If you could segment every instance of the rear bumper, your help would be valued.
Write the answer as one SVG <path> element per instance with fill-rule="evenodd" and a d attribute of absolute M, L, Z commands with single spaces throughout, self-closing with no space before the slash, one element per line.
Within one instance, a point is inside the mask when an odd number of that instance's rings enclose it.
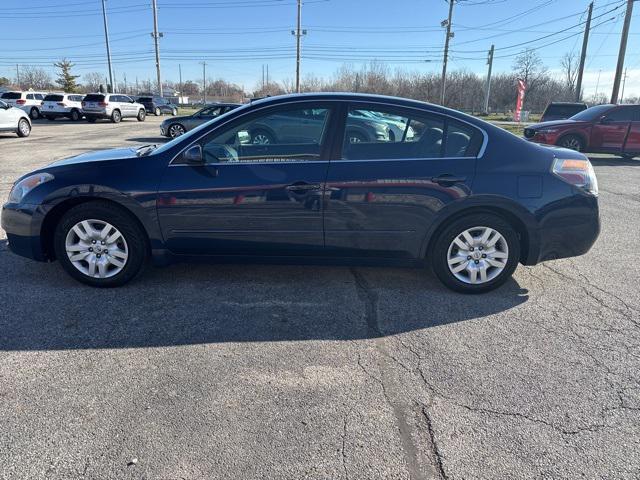
<path fill-rule="evenodd" d="M 84 109 L 80 111 L 85 117 L 98 118 L 110 118 L 111 113 L 105 110 L 84 110 Z"/>
<path fill-rule="evenodd" d="M 529 250 L 527 258 L 522 260 L 525 265 L 532 265 L 549 260 L 579 256 L 587 253 L 595 243 L 599 235 L 601 226 L 599 215 L 598 198 L 590 195 L 580 194 L 563 201 L 564 205 L 556 205 L 541 218 L 537 231 L 531 232 Z"/>
<path fill-rule="evenodd" d="M 9 249 L 16 254 L 28 258 L 39 261 L 46 261 L 46 257 L 43 250 L 40 235 L 39 236 L 41 221 L 45 216 L 39 211 L 40 207 L 35 205 L 27 205 L 5 204 L 2 209 L 1 222 L 2 228 L 6 231 L 7 235 Z"/>

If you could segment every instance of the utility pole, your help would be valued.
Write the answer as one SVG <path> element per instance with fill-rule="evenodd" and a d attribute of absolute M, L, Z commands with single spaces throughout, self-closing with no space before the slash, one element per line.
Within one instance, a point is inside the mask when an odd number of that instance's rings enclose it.
<path fill-rule="evenodd" d="M 301 30 L 301 20 L 302 4 L 302 0 L 297 0 L 297 28 L 295 32 L 296 40 L 296 92 L 300 94 L 300 75 L 301 53 L 301 37 L 304 34 Z"/>
<path fill-rule="evenodd" d="M 446 26 L 446 34 L 444 50 L 443 67 L 442 71 L 441 88 L 441 103 L 444 107 L 445 101 L 446 75 L 448 58 L 449 44 L 450 38 L 454 35 L 451 31 L 454 0 L 448 0 L 449 4 L 448 20 L 441 22 L 441 26 Z"/>
<path fill-rule="evenodd" d="M 20 79 L 19 66 L 20 65 L 16 64 L 16 80 L 18 85 L 16 86 L 19 88 L 21 88 L 20 83 Z"/>
<path fill-rule="evenodd" d="M 616 104 L 618 101 L 618 96 L 620 85 L 624 64 L 630 24 L 632 13 L 634 0 L 627 0 L 627 7 L 623 27 L 618 58 L 611 99 L 611 104 Z"/>
<path fill-rule="evenodd" d="M 487 62 L 488 66 L 488 71 L 486 83 L 485 98 L 484 109 L 484 113 L 487 114 L 489 113 L 489 103 L 491 84 L 491 80 L 492 68 L 494 53 L 494 45 L 492 44 L 488 54 L 488 58 Z"/>
<path fill-rule="evenodd" d="M 592 16 L 593 6 L 593 2 L 590 2 L 588 9 L 588 14 L 584 32 L 582 48 L 577 79 L 575 97 L 576 102 L 580 102 L 582 97 L 582 83 L 585 64 L 587 50 Z"/>
<path fill-rule="evenodd" d="M 182 83 L 181 64 L 179 64 L 179 89 L 178 104 L 181 104 L 182 102 L 183 93 L 182 89 L 183 89 Z"/>
<path fill-rule="evenodd" d="M 627 76 L 627 68 L 625 67 L 622 83 L 622 89 L 620 97 L 620 103 L 623 103 L 624 93 Z"/>
<path fill-rule="evenodd" d="M 152 0 L 153 14 L 154 30 L 151 36 L 154 38 L 155 48 L 155 56 L 157 75 L 158 92 L 161 98 L 163 95 L 163 89 L 161 79 L 160 61 L 159 48 L 159 37 L 163 37 L 163 33 L 158 33 L 157 4 L 156 0 Z"/>
<path fill-rule="evenodd" d="M 266 65 L 262 64 L 262 83 L 261 81 L 262 90 L 264 93 L 265 85 L 265 66 Z"/>
<path fill-rule="evenodd" d="M 599 69 L 598 74 L 595 92 L 594 97 L 594 103 L 598 101 L 597 97 L 599 88 L 600 78 L 602 70 L 603 69 Z"/>
<path fill-rule="evenodd" d="M 269 85 L 269 66 L 267 63 L 266 68 L 266 82 L 267 88 Z"/>
<path fill-rule="evenodd" d="M 109 80 L 112 87 L 113 90 L 113 77 L 111 57 L 109 39 L 107 18 L 106 13 L 105 0 L 102 0 L 103 21 L 104 25 L 105 38 L 107 55 L 109 75 Z"/>
<path fill-rule="evenodd" d="M 204 62 L 199 62 L 202 64 L 203 68 L 203 104 L 207 105 L 206 104 L 206 65 L 207 65 L 206 61 L 202 61 Z"/>

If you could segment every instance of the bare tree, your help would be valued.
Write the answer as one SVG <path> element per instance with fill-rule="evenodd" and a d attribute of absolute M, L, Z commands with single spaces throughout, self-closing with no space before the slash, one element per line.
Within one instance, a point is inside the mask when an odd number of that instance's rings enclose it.
<path fill-rule="evenodd" d="M 574 96 L 579 65 L 577 54 L 574 52 L 567 52 L 562 58 L 561 62 L 561 66 L 563 71 L 563 76 L 568 95 Z"/>
<path fill-rule="evenodd" d="M 45 90 L 52 88 L 52 80 L 50 74 L 41 68 L 29 66 L 23 66 L 20 70 L 20 83 L 16 82 L 21 90 L 26 90 L 30 89 Z"/>
<path fill-rule="evenodd" d="M 83 80 L 84 90 L 88 93 L 94 92 L 98 92 L 101 84 L 105 84 L 106 81 L 104 76 L 98 72 L 91 72 L 83 75 Z"/>
<path fill-rule="evenodd" d="M 516 57 L 512 67 L 518 78 L 524 80 L 526 85 L 526 97 L 532 94 L 549 80 L 548 69 L 544 65 L 538 53 L 532 49 L 527 49 Z"/>

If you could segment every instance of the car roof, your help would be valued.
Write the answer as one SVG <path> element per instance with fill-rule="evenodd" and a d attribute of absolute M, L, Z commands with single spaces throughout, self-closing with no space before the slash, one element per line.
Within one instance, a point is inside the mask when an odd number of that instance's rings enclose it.
<path fill-rule="evenodd" d="M 569 106 L 586 106 L 586 103 L 582 102 L 550 102 L 549 105 Z"/>

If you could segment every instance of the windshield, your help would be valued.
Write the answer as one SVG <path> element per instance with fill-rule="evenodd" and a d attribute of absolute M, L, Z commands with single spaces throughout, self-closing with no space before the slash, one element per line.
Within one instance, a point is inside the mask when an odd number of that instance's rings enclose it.
<path fill-rule="evenodd" d="M 47 95 L 44 99 L 44 101 L 54 101 L 56 102 L 64 100 L 62 95 L 49 94 L 51 95 Z"/>
<path fill-rule="evenodd" d="M 580 121 L 592 121 L 598 118 L 609 110 L 611 109 L 612 105 L 598 105 L 600 106 L 595 106 L 582 111 L 575 115 L 569 119 Z"/>
<path fill-rule="evenodd" d="M 105 98 L 105 96 L 101 94 L 88 94 L 84 99 L 85 102 L 103 102 Z"/>
<path fill-rule="evenodd" d="M 222 119 L 226 118 L 231 112 L 235 113 L 247 107 L 252 104 L 247 104 L 237 109 L 233 109 L 206 122 L 183 135 L 177 137 L 161 146 L 153 151 L 153 154 L 164 152 L 181 142 L 185 141 L 185 145 L 191 139 L 198 136 L 202 131 L 206 129 L 211 125 L 218 122 Z"/>

